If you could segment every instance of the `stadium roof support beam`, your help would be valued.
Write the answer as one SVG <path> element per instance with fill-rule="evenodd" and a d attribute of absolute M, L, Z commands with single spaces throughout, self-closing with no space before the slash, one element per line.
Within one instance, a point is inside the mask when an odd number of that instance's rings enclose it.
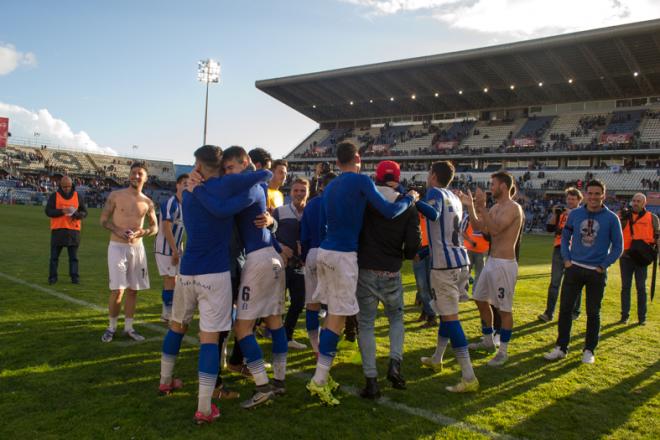
<path fill-rule="evenodd" d="M 496 106 L 504 106 L 506 102 L 502 98 L 496 90 L 493 84 L 488 84 L 488 82 L 465 62 L 458 63 L 458 67 L 462 73 L 470 79 L 474 84 L 474 89 L 479 90 L 483 89 L 485 87 L 489 87 L 488 98 L 486 101 L 490 101 L 494 102 Z"/>
<path fill-rule="evenodd" d="M 655 94 L 655 91 L 652 85 L 641 69 L 634 56 L 630 51 L 625 43 L 621 38 L 614 39 L 614 42 L 616 47 L 631 72 L 638 72 L 638 77 L 636 78 L 636 82 L 640 88 L 640 92 L 645 95 Z"/>
<path fill-rule="evenodd" d="M 579 50 L 596 74 L 596 77 L 601 78 L 606 84 L 605 90 L 609 94 L 610 98 L 614 99 L 618 96 L 622 96 L 622 92 L 620 88 L 590 49 L 584 44 L 579 45 Z"/>
<path fill-rule="evenodd" d="M 573 70 L 564 63 L 560 57 L 556 55 L 556 53 L 551 50 L 545 50 L 545 56 L 556 65 L 561 74 L 563 75 L 565 80 L 571 79 L 575 80 L 572 85 L 579 99 L 586 101 L 590 101 L 594 99 L 593 94 L 580 81 L 576 81 L 577 76 Z"/>
<path fill-rule="evenodd" d="M 512 83 L 511 75 L 506 73 L 500 66 L 499 64 L 492 59 L 486 59 L 484 62 L 495 74 L 503 84 Z M 529 101 L 530 105 L 534 102 L 534 96 L 526 91 L 521 87 L 516 89 L 515 89 L 514 93 L 524 98 L 525 100 Z"/>
<path fill-rule="evenodd" d="M 470 90 L 466 90 L 463 86 L 459 84 L 442 69 L 437 69 L 436 71 L 442 80 L 449 85 L 452 90 L 466 102 L 467 102 L 472 109 L 480 108 L 480 104 L 479 101 L 475 101 L 470 95 Z M 458 95 L 458 90 L 463 90 L 463 95 Z"/>
<path fill-rule="evenodd" d="M 534 82 L 543 80 L 543 76 L 530 64 L 520 55 L 515 55 L 514 58 L 517 63 L 524 69 L 531 78 L 533 78 Z M 548 87 L 544 87 L 546 88 L 538 87 L 543 89 L 541 95 L 545 94 L 546 98 L 548 97 L 552 100 L 557 100 L 558 96 L 553 92 L 552 87 Z"/>

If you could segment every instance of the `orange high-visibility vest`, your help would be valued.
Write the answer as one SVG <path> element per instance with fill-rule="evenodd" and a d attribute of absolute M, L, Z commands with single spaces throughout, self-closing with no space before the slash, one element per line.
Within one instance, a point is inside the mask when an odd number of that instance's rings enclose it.
<path fill-rule="evenodd" d="M 649 212 L 645 212 L 640 218 L 639 214 L 632 213 L 632 217 L 623 229 L 624 250 L 628 250 L 634 237 L 635 240 L 642 240 L 648 244 L 653 245 L 655 241 L 654 238 L 654 227 L 652 219 L 652 214 Z M 630 225 L 632 222 L 632 235 Z"/>
<path fill-rule="evenodd" d="M 61 229 L 81 230 L 81 220 L 72 218 L 71 216 L 63 215 L 63 216 L 52 218 L 50 220 L 50 230 Z M 56 209 L 62 209 L 70 207 L 79 208 L 78 194 L 74 191 L 72 197 L 68 200 L 61 196 L 59 192 L 56 193 Z"/>
<path fill-rule="evenodd" d="M 490 243 L 486 240 L 481 232 L 475 232 L 472 227 L 472 226 L 469 222 L 465 233 L 475 245 L 473 246 L 468 239 L 464 240 L 464 246 L 470 251 L 481 254 L 487 252 L 489 249 Z"/>
<path fill-rule="evenodd" d="M 418 214 L 419 218 L 421 234 L 421 243 L 420 247 L 428 246 L 429 244 L 427 226 L 426 218 L 420 213 Z"/>
<path fill-rule="evenodd" d="M 565 211 L 560 215 L 559 220 L 556 226 L 556 230 L 554 239 L 553 246 L 556 247 L 561 245 L 561 241 L 562 231 L 566 223 L 568 215 L 570 211 L 566 210 L 568 211 Z"/>

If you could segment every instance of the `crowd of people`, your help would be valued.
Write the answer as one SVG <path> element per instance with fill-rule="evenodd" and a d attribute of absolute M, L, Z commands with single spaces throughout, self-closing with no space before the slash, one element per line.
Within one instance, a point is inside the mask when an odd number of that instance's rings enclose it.
<path fill-rule="evenodd" d="M 253 409 L 287 393 L 287 351 L 307 349 L 307 344 L 294 339 L 294 329 L 303 310 L 309 345 L 316 360 L 315 374 L 305 387 L 326 406 L 338 405 L 337 385 L 330 373 L 339 347 L 353 348 L 356 334 L 365 385 L 359 395 L 366 399 L 380 398 L 374 329 L 379 303 L 383 304 L 390 332 L 387 379 L 394 389 L 405 390 L 402 261 L 412 259 L 423 325 L 439 328 L 434 353 L 420 358 L 420 365 L 439 372 L 447 347 L 451 345 L 461 371 L 459 382 L 445 389 L 458 393 L 476 392 L 480 386 L 470 360 L 470 349 L 495 353 L 487 365 L 495 367 L 506 365 L 513 332 L 513 304 L 522 234 L 538 217 L 555 236 L 547 307 L 538 319 L 552 321 L 563 276 L 556 343 L 545 359 L 555 362 L 567 356 L 573 319 L 580 313 L 581 290 L 586 286 L 587 333 L 581 362 L 593 365 L 598 342 L 600 309 L 609 266 L 619 260 L 622 274 L 621 325 L 629 321 L 632 277 L 637 280 L 638 324 L 646 323 L 646 266 L 656 257 L 660 233 L 659 219 L 647 211 L 645 195 L 635 194 L 630 208 L 616 214 L 605 206 L 606 186 L 587 173 L 581 189 L 567 188 L 565 204 L 517 193 L 517 187 L 531 179 L 531 173 L 516 179 L 504 170 L 492 174 L 487 191 L 473 184 L 468 175 L 456 176 L 454 166 L 448 161 L 433 162 L 427 170 L 427 187 L 407 186 L 398 163 L 388 160 L 378 163 L 373 181 L 362 173 L 358 146 L 348 141 L 336 144 L 337 173 L 326 163 L 318 164 L 313 180 L 291 177 L 287 161 L 273 160 L 266 150 L 204 146 L 195 151 L 195 167 L 191 174 L 178 176 L 175 193 L 158 205 L 144 194 L 149 168 L 142 162 L 131 163 L 128 187 L 114 190 L 107 195 L 100 221 L 109 232 L 108 267 L 110 283 L 109 324 L 101 339 L 106 344 L 115 339 L 123 302 L 125 336 L 139 342 L 145 339 L 133 325 L 139 291 L 151 288 L 142 237 L 154 235 L 157 270 L 163 278 L 161 319 L 170 325 L 162 346 L 158 392 L 166 396 L 184 387 L 174 373 L 182 340 L 195 314 L 199 314 L 200 337 L 196 423 L 212 423 L 221 413 L 212 398 L 233 399 L 240 397 L 222 381 L 223 347 L 233 329 L 234 343 L 226 367 L 252 378 L 256 390 L 240 407 Z M 63 176 L 46 209 L 53 235 L 49 283 L 57 283 L 57 259 L 62 248 L 69 247 L 71 282 L 78 282 L 76 237 L 87 212 L 73 185 L 89 183 Z M 481 339 L 469 345 L 459 317 L 459 302 L 470 300 L 469 284 L 483 324 Z M 255 334 L 262 326 L 272 340 L 272 379 L 267 372 L 265 358 Z M 288 182 L 288 201 L 281 190 Z M 287 311 L 285 294 L 288 289 L 290 304 Z"/>

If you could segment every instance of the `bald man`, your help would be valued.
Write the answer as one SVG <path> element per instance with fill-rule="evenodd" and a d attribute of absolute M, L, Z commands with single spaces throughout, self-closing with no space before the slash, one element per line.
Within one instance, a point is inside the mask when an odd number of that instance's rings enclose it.
<path fill-rule="evenodd" d="M 647 308 L 646 282 L 648 271 L 648 262 L 641 261 L 634 249 L 630 249 L 633 242 L 639 240 L 654 248 L 657 256 L 657 250 L 660 245 L 660 223 L 656 215 L 646 210 L 646 196 L 640 192 L 633 196 L 631 203 L 631 208 L 622 210 L 620 214 L 624 244 L 624 252 L 620 259 L 621 285 L 621 324 L 627 324 L 631 306 L 631 296 L 632 280 L 634 275 L 637 293 L 637 312 L 639 325 L 645 325 Z"/>
<path fill-rule="evenodd" d="M 69 275 L 73 284 L 79 284 L 79 277 L 77 252 L 80 242 L 81 220 L 87 216 L 87 211 L 83 201 L 74 188 L 71 178 L 64 175 L 60 180 L 58 190 L 50 196 L 45 209 L 45 213 L 50 218 L 51 240 L 51 251 L 48 282 L 52 285 L 57 282 L 57 276 L 59 256 L 64 247 L 68 249 L 69 263 Z"/>

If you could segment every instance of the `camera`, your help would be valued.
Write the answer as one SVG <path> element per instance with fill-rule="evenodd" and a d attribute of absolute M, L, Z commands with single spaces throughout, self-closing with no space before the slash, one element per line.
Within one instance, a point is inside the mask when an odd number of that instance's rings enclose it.
<path fill-rule="evenodd" d="M 632 217 L 632 210 L 628 207 L 623 207 L 621 210 L 621 218 L 625 220 L 631 219 Z"/>
<path fill-rule="evenodd" d="M 566 211 L 566 209 L 565 207 L 561 205 L 558 205 L 554 207 L 553 206 L 552 211 L 553 213 L 558 216 L 562 214 Z"/>

